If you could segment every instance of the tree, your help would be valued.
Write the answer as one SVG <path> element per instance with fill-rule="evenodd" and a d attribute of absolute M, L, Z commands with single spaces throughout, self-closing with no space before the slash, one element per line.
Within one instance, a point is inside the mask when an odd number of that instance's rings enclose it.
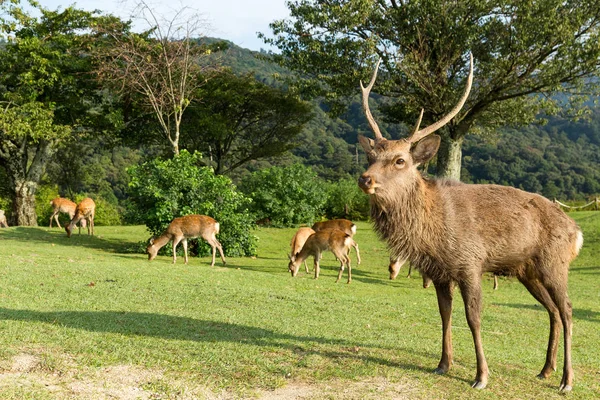
<path fill-rule="evenodd" d="M 195 14 L 186 18 L 186 12 L 191 10 L 185 6 L 170 19 L 162 18 L 144 1 L 139 1 L 136 12 L 149 28 L 146 32 L 135 33 L 118 23 L 111 27 L 101 26 L 97 31 L 106 38 L 110 45 L 98 47 L 99 51 L 95 55 L 98 62 L 98 75 L 100 80 L 118 90 L 124 97 L 139 101 L 144 108 L 155 116 L 164 135 L 168 141 L 174 154 L 179 154 L 180 147 L 179 143 L 181 124 L 184 113 L 197 94 L 200 86 L 206 81 L 214 67 L 208 62 L 210 53 L 225 47 L 223 41 L 202 46 L 197 40 L 205 27 L 199 15 Z"/>
<path fill-rule="evenodd" d="M 197 150 L 209 155 L 216 163 L 215 173 L 220 174 L 228 173 L 250 161 L 279 155 L 294 147 L 294 140 L 311 117 L 311 106 L 282 89 L 271 87 L 256 80 L 252 74 L 239 77 L 228 71 L 225 71 L 205 84 L 202 89 L 204 102 L 195 102 L 187 114 L 182 143 L 190 151 Z"/>
<path fill-rule="evenodd" d="M 460 177 L 461 146 L 466 133 L 476 130 L 490 130 L 499 126 L 529 123 L 542 111 L 551 114 L 557 112 L 559 99 L 550 95 L 559 92 L 579 93 L 590 92 L 600 65 L 600 9 L 595 0 L 542 0 L 525 2 L 518 0 L 478 0 L 459 2 L 452 0 L 351 0 L 347 1 L 335 0 L 314 2 L 304 0 L 288 2 L 292 18 L 273 22 L 271 27 L 275 36 L 268 38 L 262 33 L 265 42 L 278 47 L 282 53 L 273 56 L 277 61 L 306 77 L 301 89 L 308 95 L 324 95 L 334 103 L 342 97 L 358 93 L 358 80 L 369 80 L 376 58 L 381 58 L 384 66 L 379 83 L 379 92 L 399 100 L 382 110 L 392 121 L 404 121 L 412 127 L 422 107 L 425 112 L 423 125 L 433 122 L 448 112 L 460 97 L 468 69 L 468 53 L 472 52 L 476 62 L 474 88 L 463 110 L 441 131 L 442 145 L 438 153 L 437 172 L 443 176 Z"/>
<path fill-rule="evenodd" d="M 272 167 L 256 171 L 242 181 L 240 189 L 252 199 L 251 207 L 256 216 L 257 220 L 277 226 L 292 226 L 304 223 L 310 225 L 321 216 L 327 197 L 324 187 L 325 182 L 321 181 L 310 167 L 306 167 L 300 164 L 295 164 L 287 167 Z"/>
<path fill-rule="evenodd" d="M 33 17 L 17 4 L 3 2 L 1 7 L 0 30 L 7 40 L 0 51 L 0 100 L 3 106 L 0 115 L 0 164 L 4 169 L 9 183 L 12 201 L 13 217 L 18 225 L 37 225 L 35 209 L 35 194 L 48 162 L 55 151 L 56 145 L 73 131 L 81 132 L 84 126 L 96 118 L 102 118 L 105 114 L 101 108 L 96 108 L 92 114 L 89 110 L 98 103 L 98 95 L 88 73 L 91 69 L 90 58 L 86 56 L 90 43 L 85 33 L 92 23 L 100 23 L 100 18 L 91 13 L 69 7 L 60 12 L 47 10 L 31 0 L 30 4 L 40 16 Z"/>

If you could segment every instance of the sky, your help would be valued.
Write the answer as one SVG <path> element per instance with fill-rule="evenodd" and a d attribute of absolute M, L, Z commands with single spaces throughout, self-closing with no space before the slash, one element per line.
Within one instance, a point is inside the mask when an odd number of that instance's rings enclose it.
<path fill-rule="evenodd" d="M 257 36 L 257 32 L 261 32 L 269 36 L 273 36 L 268 24 L 276 20 L 283 19 L 289 17 L 289 11 L 285 5 L 285 0 L 147 0 L 146 3 L 154 10 L 169 15 L 186 7 L 190 7 L 200 14 L 210 27 L 205 33 L 206 36 L 216 37 L 228 40 L 241 47 L 257 51 L 261 49 L 270 49 Z M 77 8 L 87 10 L 98 10 L 116 15 L 123 19 L 130 19 L 137 0 L 39 0 L 43 7 L 53 10 L 73 5 Z"/>

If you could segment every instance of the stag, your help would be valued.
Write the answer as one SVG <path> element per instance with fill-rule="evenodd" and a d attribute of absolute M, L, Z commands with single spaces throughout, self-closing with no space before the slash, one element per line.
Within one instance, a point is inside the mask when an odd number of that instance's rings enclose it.
<path fill-rule="evenodd" d="M 423 111 L 410 137 L 400 140 L 386 140 L 382 135 L 369 109 L 368 98 L 376 78 L 378 64 L 366 89 L 361 82 L 363 108 L 370 126 L 376 136 L 374 140 L 362 136 L 358 138 L 367 155 L 369 166 L 358 182 L 361 189 L 370 196 L 371 217 L 378 235 L 387 241 L 393 257 L 409 260 L 413 266 L 429 277 L 435 286 L 442 323 L 442 356 L 435 373 L 444 375 L 452 365 L 451 318 L 454 284 L 459 287 L 465 306 L 466 318 L 473 337 L 477 363 L 475 380 L 472 386 L 479 389 L 486 388 L 489 374 L 480 332 L 482 301 L 481 279 L 484 273 L 515 276 L 546 309 L 550 319 L 550 331 L 545 363 L 538 377 L 547 378 L 556 367 L 557 350 L 561 324 L 564 338 L 564 360 L 560 392 L 572 390 L 573 374 L 571 355 L 572 307 L 567 291 L 569 265 L 579 252 L 583 244 L 583 235 L 577 224 L 548 199 L 515 188 L 489 184 L 465 184 L 452 180 L 424 178 L 416 168 L 431 159 L 437 152 L 441 138 L 431 134 L 441 128 L 459 113 L 469 94 L 473 78 L 473 61 L 471 56 L 470 69 L 465 90 L 457 105 L 438 121 L 427 127 L 419 129 Z"/>

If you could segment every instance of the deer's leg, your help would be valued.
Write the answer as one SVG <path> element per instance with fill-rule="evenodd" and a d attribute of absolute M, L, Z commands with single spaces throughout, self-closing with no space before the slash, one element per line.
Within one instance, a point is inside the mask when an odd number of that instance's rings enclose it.
<path fill-rule="evenodd" d="M 408 273 L 407 278 L 411 278 L 412 266 L 412 264 L 409 264 L 409 269 Z"/>
<path fill-rule="evenodd" d="M 497 290 L 498 286 L 498 276 L 494 274 L 493 276 L 494 278 L 494 283 L 493 290 Z"/>
<path fill-rule="evenodd" d="M 348 256 L 344 254 L 340 254 L 338 258 L 337 254 L 336 256 L 340 262 L 340 264 L 341 264 L 339 269 L 338 274 L 336 281 L 336 283 L 338 283 L 342 276 L 344 269 L 344 264 L 347 257 Z"/>
<path fill-rule="evenodd" d="M 489 373 L 486 359 L 484 354 L 480 329 L 480 323 L 482 305 L 481 276 L 474 276 L 466 277 L 459 283 L 465 307 L 466 316 L 468 324 L 472 333 L 475 347 L 477 363 L 477 371 L 474 383 L 472 385 L 473 388 L 482 389 L 486 387 Z"/>
<path fill-rule="evenodd" d="M 520 277 L 519 279 L 536 300 L 542 304 L 546 309 L 549 315 L 550 321 L 550 332 L 549 336 L 546 360 L 543 368 L 537 378 L 544 379 L 549 377 L 552 372 L 556 370 L 556 362 L 561 323 L 561 317 L 558 309 L 547 290 L 538 279 L 528 279 L 525 277 Z"/>
<path fill-rule="evenodd" d="M 184 237 L 180 237 L 176 236 L 174 237 L 173 238 L 173 259 L 173 264 L 177 263 L 176 262 L 176 249 L 179 243 L 183 238 Z"/>
<path fill-rule="evenodd" d="M 186 238 L 185 237 L 182 241 L 184 252 L 184 263 L 187 264 L 188 264 L 188 242 Z"/>
<path fill-rule="evenodd" d="M 568 392 L 572 390 L 573 378 L 573 372 L 571 356 L 572 317 L 572 305 L 568 296 L 565 283 L 564 285 L 556 286 L 554 285 L 547 287 L 549 293 L 558 309 L 563 326 L 564 342 L 564 357 L 563 374 L 559 390 L 562 392 Z"/>
<path fill-rule="evenodd" d="M 321 257 L 321 253 L 317 253 L 314 257 L 314 265 L 315 275 L 314 279 L 318 279 L 320 271 L 320 268 L 319 261 Z"/>
<path fill-rule="evenodd" d="M 215 242 L 216 247 L 219 251 L 220 257 L 222 261 L 223 265 L 226 265 L 226 261 L 224 257 L 222 246 L 219 241 L 215 239 L 216 244 Z"/>
<path fill-rule="evenodd" d="M 437 374 L 445 374 L 451 366 L 453 357 L 452 344 L 451 322 L 452 314 L 453 292 L 453 282 L 446 282 L 444 283 L 435 283 L 434 286 L 435 286 L 439 310 L 442 321 L 442 354 L 440 362 L 434 372 Z"/>
<path fill-rule="evenodd" d="M 352 275 L 351 260 L 348 256 L 346 262 L 347 263 L 348 271 L 348 279 L 347 283 L 350 284 L 352 279 Z"/>
<path fill-rule="evenodd" d="M 306 259 L 305 258 L 304 264 L 306 273 L 309 273 L 309 269 L 307 265 Z"/>
<path fill-rule="evenodd" d="M 94 228 L 95 226 L 94 221 L 95 213 L 93 213 L 90 218 L 89 220 L 89 224 L 87 225 L 91 226 L 91 234 L 93 237 L 94 233 Z"/>
<path fill-rule="evenodd" d="M 353 245 L 353 246 L 356 252 L 357 256 L 357 264 L 360 265 L 361 261 L 359 250 L 358 244 L 355 241 Z"/>

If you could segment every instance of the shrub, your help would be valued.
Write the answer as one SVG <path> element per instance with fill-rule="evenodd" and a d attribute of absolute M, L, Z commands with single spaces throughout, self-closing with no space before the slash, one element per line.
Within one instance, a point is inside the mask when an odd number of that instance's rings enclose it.
<path fill-rule="evenodd" d="M 361 191 L 355 179 L 349 178 L 333 182 L 326 183 L 327 201 L 324 207 L 325 213 L 328 219 L 337 218 L 344 218 L 352 220 L 367 220 L 369 216 L 369 197 Z"/>
<path fill-rule="evenodd" d="M 256 237 L 251 234 L 254 219 L 248 210 L 250 200 L 237 191 L 229 178 L 215 175 L 212 168 L 199 166 L 201 157 L 199 153 L 191 154 L 183 149 L 179 155 L 169 160 L 153 160 L 127 170 L 131 177 L 129 185 L 130 202 L 128 206 L 128 218 L 139 223 L 144 223 L 153 235 L 160 235 L 174 218 L 191 214 L 201 214 L 211 216 L 220 223 L 220 232 L 218 239 L 223 246 L 224 252 L 229 256 L 255 255 L 256 251 Z M 210 246 L 199 240 L 199 254 L 210 254 Z"/>
<path fill-rule="evenodd" d="M 324 183 L 311 168 L 298 164 L 287 167 L 271 167 L 260 171 L 256 171 L 242 181 L 240 188 L 247 195 L 253 199 L 252 210 L 259 220 L 267 221 L 274 226 L 292 226 L 303 223 L 310 224 L 322 214 L 327 196 L 323 188 Z"/>

